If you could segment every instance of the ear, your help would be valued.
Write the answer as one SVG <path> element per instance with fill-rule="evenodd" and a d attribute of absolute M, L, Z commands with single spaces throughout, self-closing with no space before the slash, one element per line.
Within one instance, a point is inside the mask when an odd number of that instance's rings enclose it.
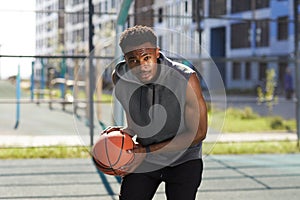
<path fill-rule="evenodd" d="M 160 48 L 158 46 L 156 49 L 155 56 L 156 54 L 156 58 L 159 58 L 160 56 Z"/>
<path fill-rule="evenodd" d="M 127 57 L 125 55 L 124 53 L 123 58 L 125 61 L 126 63 L 128 61 Z"/>

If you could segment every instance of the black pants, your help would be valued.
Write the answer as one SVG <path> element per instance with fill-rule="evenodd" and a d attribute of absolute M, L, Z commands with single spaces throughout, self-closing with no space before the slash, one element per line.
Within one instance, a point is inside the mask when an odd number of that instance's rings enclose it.
<path fill-rule="evenodd" d="M 203 163 L 201 158 L 196 160 L 192 160 L 176 166 L 174 167 L 165 167 L 156 171 L 144 173 L 133 173 L 128 175 L 123 178 L 121 186 L 120 196 L 120 200 L 151 200 L 155 193 L 161 182 L 165 182 L 165 189 L 166 195 L 168 200 L 195 200 L 197 191 L 202 179 Z"/>

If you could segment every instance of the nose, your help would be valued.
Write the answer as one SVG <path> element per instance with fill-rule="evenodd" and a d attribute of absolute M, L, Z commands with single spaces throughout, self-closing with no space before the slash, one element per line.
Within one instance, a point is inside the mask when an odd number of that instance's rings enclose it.
<path fill-rule="evenodd" d="M 140 61 L 140 69 L 143 70 L 147 69 L 148 65 L 147 66 L 147 61 L 146 61 L 142 59 Z"/>

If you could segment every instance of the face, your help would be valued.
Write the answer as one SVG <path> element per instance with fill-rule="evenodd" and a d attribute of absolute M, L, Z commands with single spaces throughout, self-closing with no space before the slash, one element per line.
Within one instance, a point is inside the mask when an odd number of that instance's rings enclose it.
<path fill-rule="evenodd" d="M 141 82 L 146 83 L 151 82 L 156 75 L 157 71 L 157 58 L 159 58 L 159 48 L 155 47 L 148 42 L 141 45 L 128 48 L 129 49 L 128 53 L 125 53 L 125 59 L 127 64 L 132 71 L 132 72 Z"/>

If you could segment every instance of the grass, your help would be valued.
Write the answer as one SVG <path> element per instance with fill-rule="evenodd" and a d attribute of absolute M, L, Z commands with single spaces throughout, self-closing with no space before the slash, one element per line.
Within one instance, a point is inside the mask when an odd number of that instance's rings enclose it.
<path fill-rule="evenodd" d="M 245 107 L 244 109 L 228 108 L 226 111 L 226 116 L 224 121 L 224 125 L 222 131 L 226 133 L 233 133 L 238 132 L 236 133 L 249 132 L 263 132 L 286 131 L 296 131 L 296 120 L 286 120 L 279 116 L 269 116 L 263 117 L 254 112 L 250 107 Z M 220 117 L 220 122 L 221 120 L 222 114 L 215 113 L 216 121 Z"/>
<path fill-rule="evenodd" d="M 100 99 L 97 99 L 107 103 L 111 103 L 113 99 L 112 95 L 103 93 L 102 92 L 101 97 Z M 52 99 L 61 99 L 61 90 L 56 88 L 52 89 Z M 79 91 L 77 94 L 76 100 L 79 100 L 86 99 L 86 95 L 84 90 L 79 90 Z M 44 89 L 43 99 L 50 99 L 49 93 L 49 89 Z M 67 89 L 66 92 L 66 94 L 73 96 L 74 95 L 74 91 L 70 89 Z M 30 95 L 30 91 L 29 88 L 23 90 L 25 91 L 24 93 L 28 96 Z M 35 99 L 38 99 L 40 95 L 36 94 L 34 96 Z M 94 99 L 97 100 L 96 93 L 95 95 L 94 93 Z M 40 98 L 42 98 L 41 96 Z"/>
<path fill-rule="evenodd" d="M 296 153 L 300 153 L 300 147 L 297 146 L 297 142 L 295 141 L 265 141 L 261 142 L 241 142 L 217 143 L 210 152 L 207 153 L 212 154 L 262 154 L 281 154 Z M 205 147 L 209 145 L 204 145 L 203 149 L 205 153 Z"/>
<path fill-rule="evenodd" d="M 89 152 L 87 148 L 86 147 L 78 146 L 51 146 L 49 147 L 35 147 L 13 148 L 0 148 L 0 159 L 22 159 L 41 158 L 85 158 L 89 157 Z"/>
<path fill-rule="evenodd" d="M 204 155 L 211 154 L 211 155 L 230 154 L 279 154 L 296 153 L 300 153 L 300 149 L 297 145 L 297 141 L 268 141 L 266 142 L 251 142 L 229 143 L 218 143 L 214 144 L 204 143 L 203 149 Z M 68 147 L 66 146 L 53 146 L 49 147 L 9 148 L 0 148 L 0 159 L 17 159 L 52 158 L 89 158 L 90 156 L 89 151 L 87 147 L 77 146 Z"/>

